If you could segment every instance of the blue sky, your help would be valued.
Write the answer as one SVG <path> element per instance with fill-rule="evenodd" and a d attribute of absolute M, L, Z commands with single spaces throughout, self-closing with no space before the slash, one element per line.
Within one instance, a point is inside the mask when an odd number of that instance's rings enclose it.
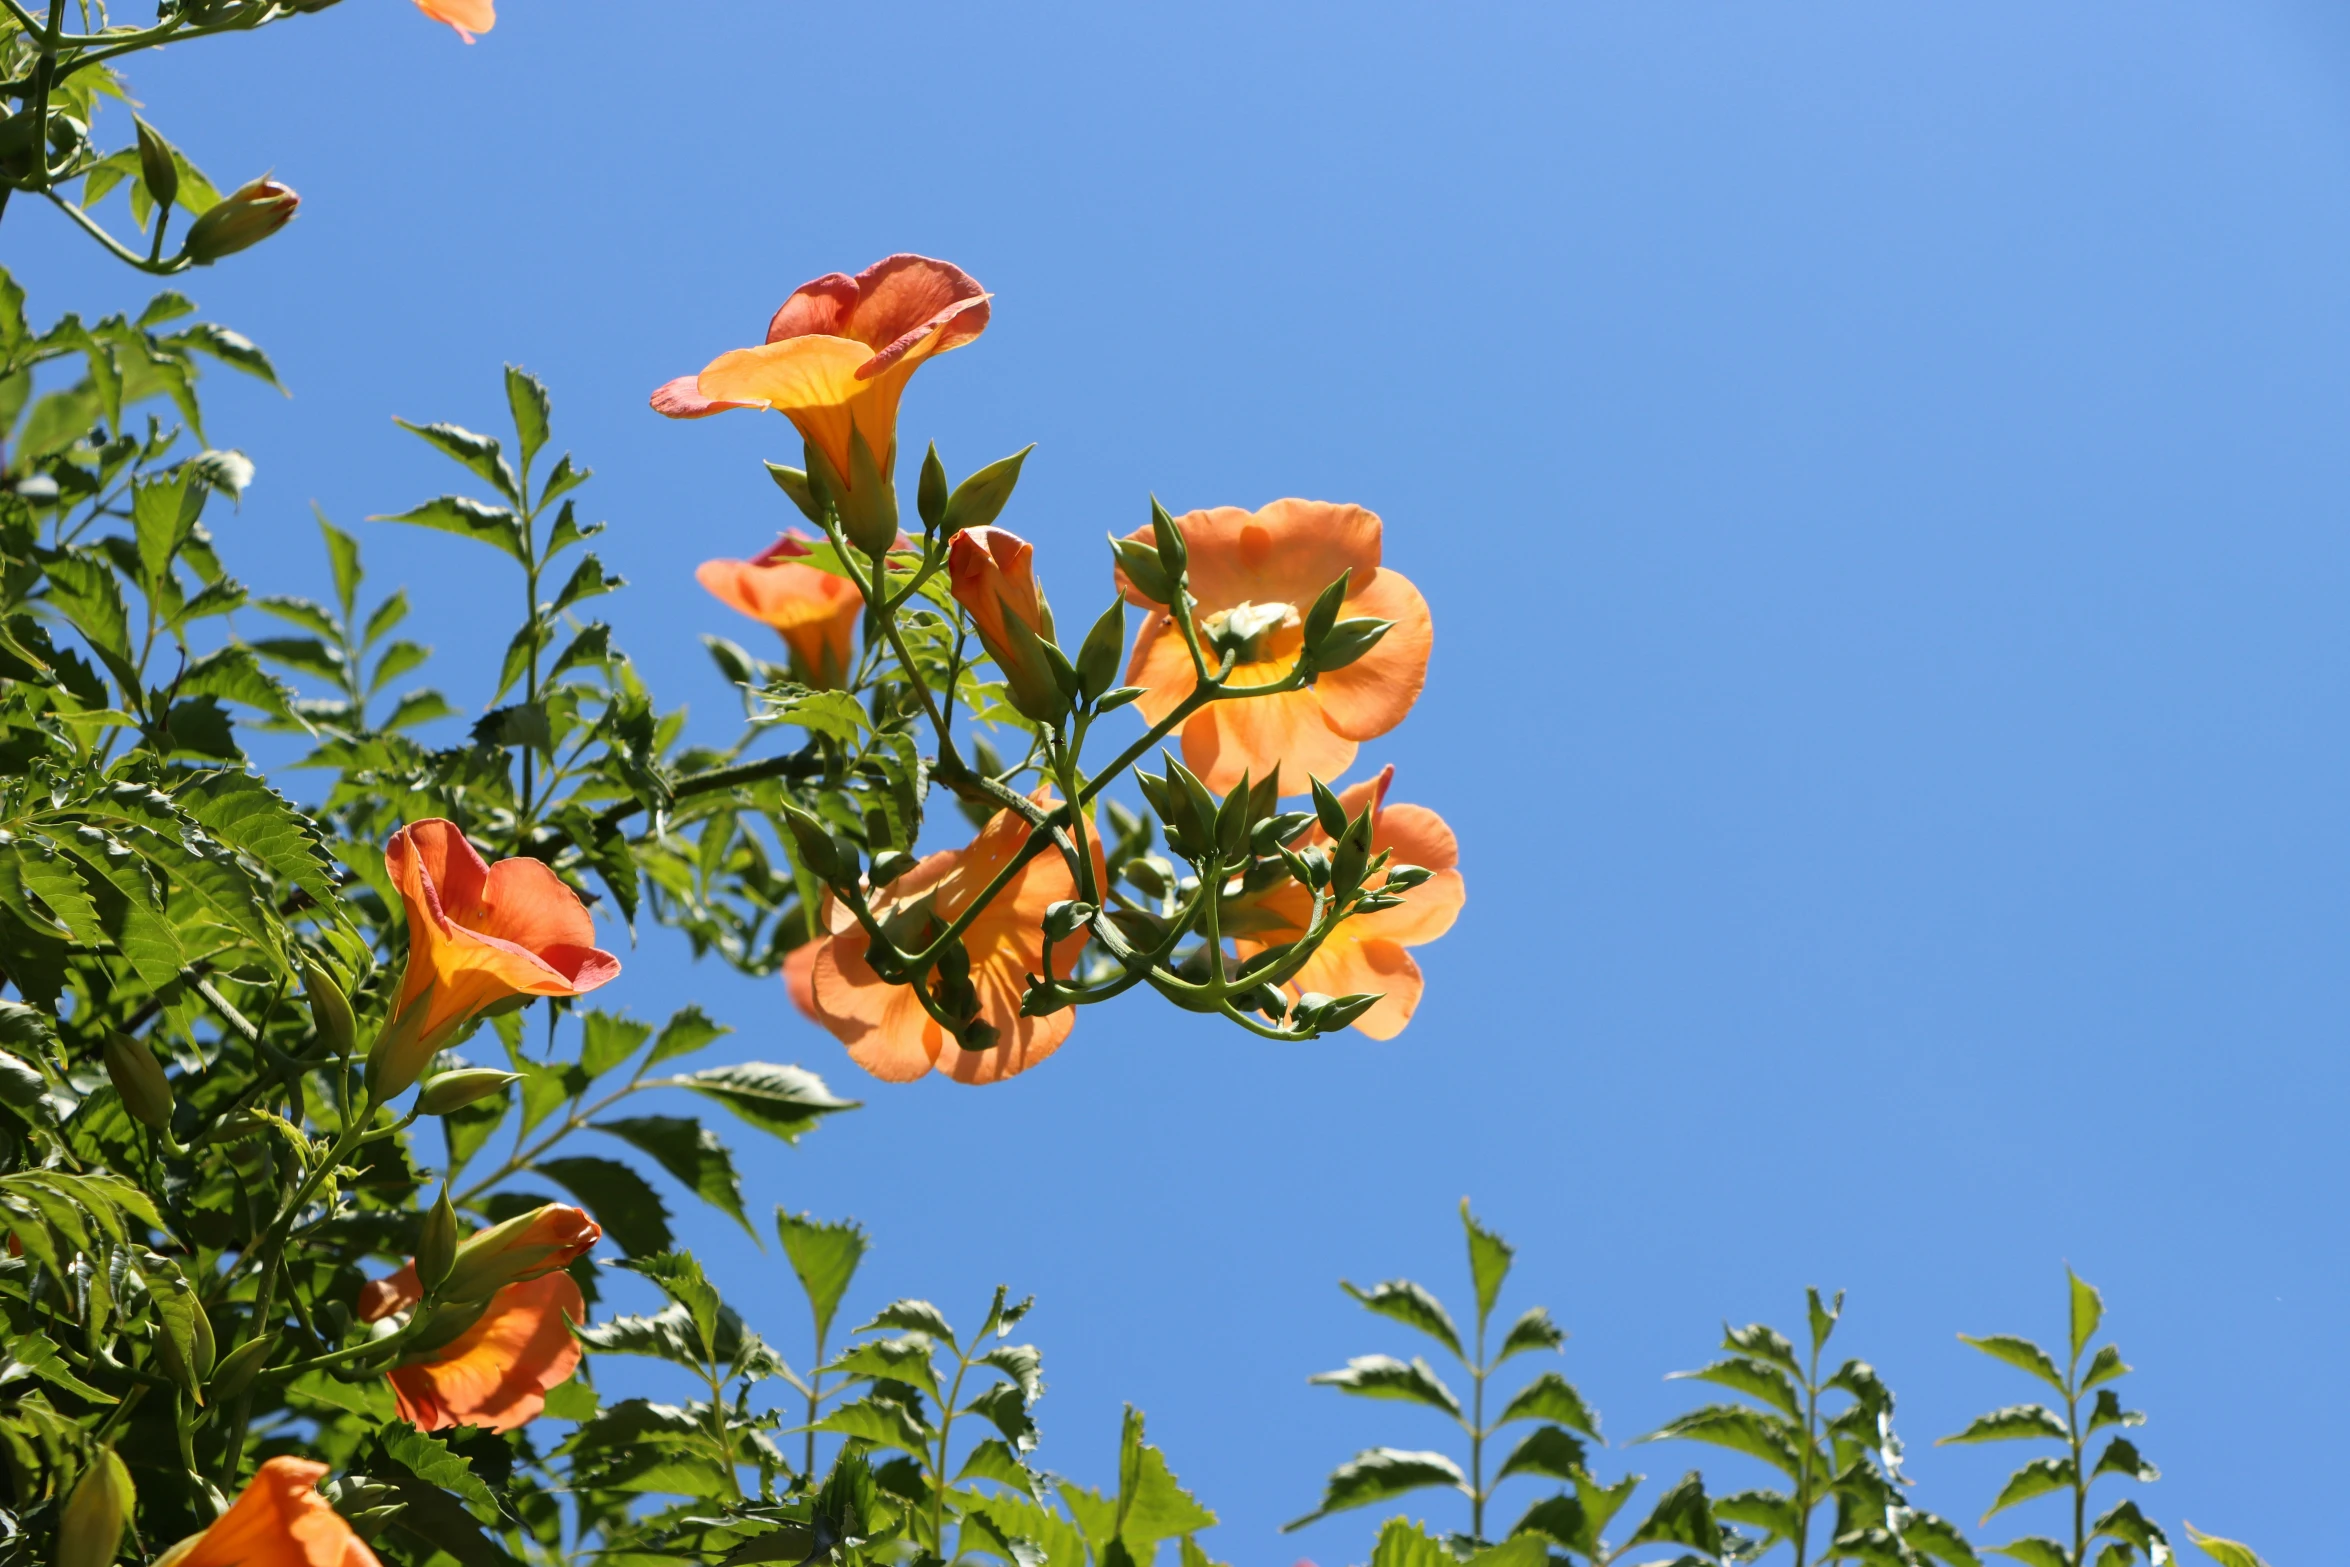
<path fill-rule="evenodd" d="M 1225 1524 L 1209 1542 L 1237 1564 L 1362 1560 L 1375 1514 L 1276 1537 L 1355 1448 L 1442 1440 L 1403 1406 L 1350 1403 L 1303 1380 L 1357 1352 L 1410 1349 L 1342 1298 L 1335 1281 L 1411 1274 L 1465 1299 L 1454 1205 L 1464 1193 L 1522 1249 L 1511 1305 L 1547 1303 L 1574 1334 L 1563 1363 L 1621 1438 L 1696 1400 L 1661 1374 L 1705 1361 L 1723 1318 L 1796 1324 L 1806 1283 L 1852 1291 L 1840 1340 L 1897 1389 L 1921 1504 L 1971 1524 L 2014 1452 L 1933 1449 L 1927 1440 L 2030 1391 L 1953 1332 L 2060 1334 L 2065 1263 L 2102 1285 L 2163 1478 L 2143 1501 L 2291 1562 L 2331 1546 L 2350 1279 L 2342 1217 L 2349 663 L 2350 29 L 2316 3 L 1457 5 L 878 7 L 507 0 L 500 29 L 471 50 L 394 0 L 354 1 L 255 40 L 191 48 L 134 78 L 154 118 L 223 183 L 272 167 L 307 198 L 294 228 L 187 290 L 275 354 L 295 396 L 217 384 L 214 435 L 253 454 L 260 481 L 221 532 L 232 565 L 264 592 L 319 587 L 310 502 L 348 525 L 438 492 L 445 473 L 389 416 L 493 425 L 504 359 L 545 374 L 628 591 L 611 618 L 657 692 L 722 721 L 733 702 L 695 637 L 746 633 L 692 584 L 695 560 L 757 548 L 787 519 L 756 460 L 797 451 L 779 420 L 660 421 L 644 394 L 754 334 L 796 282 L 904 249 L 952 258 L 998 293 L 991 332 L 917 378 L 903 427 L 960 471 L 1038 441 L 1008 524 L 1036 541 L 1062 620 L 1085 625 L 1108 592 L 1102 533 L 1138 526 L 1153 490 L 1177 508 L 1301 495 L 1370 505 L 1438 628 L 1427 694 L 1407 726 L 1363 753 L 1459 829 L 1471 897 L 1406 1036 L 1277 1048 L 1136 1002 L 1094 1013 L 1046 1068 L 995 1090 L 871 1085 L 781 994 L 646 940 L 613 995 L 644 1016 L 694 998 L 737 1026 L 740 1055 L 803 1061 L 869 1103 L 794 1150 L 750 1153 L 751 1199 L 866 1220 L 879 1240 L 852 1307 L 913 1292 L 973 1317 L 997 1280 L 1039 1294 L 1047 1464 L 1102 1480 L 1125 1399 Z M 473 706 L 512 593 L 461 541 L 365 530 L 372 567 L 418 593 L 451 696 Z M 42 314 L 122 308 L 138 281 L 20 207 L 5 252 Z M 684 1227 L 755 1321 L 797 1346 L 780 1260 L 690 1209 Z M 1710 1454 L 1647 1447 L 1601 1460 L 1668 1478 Z M 1981 1535 L 2055 1526 L 2024 1509 Z"/>

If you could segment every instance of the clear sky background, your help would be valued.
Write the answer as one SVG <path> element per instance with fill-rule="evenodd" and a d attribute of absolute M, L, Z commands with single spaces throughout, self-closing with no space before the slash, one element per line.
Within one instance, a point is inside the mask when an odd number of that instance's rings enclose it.
<path fill-rule="evenodd" d="M 1920 1504 L 1971 1524 L 2018 1450 L 1934 1450 L 1927 1440 L 2032 1390 L 1953 1333 L 2061 1335 L 2065 1263 L 2103 1286 L 2162 1479 L 2142 1500 L 2292 1563 L 2337 1548 L 2350 1286 L 2343 1215 L 2350 678 L 2350 29 L 2317 0 L 2044 4 L 890 6 L 517 0 L 475 49 L 393 0 L 353 1 L 255 40 L 190 47 L 134 78 L 154 117 L 224 184 L 271 167 L 306 197 L 292 230 L 187 289 L 278 357 L 293 400 L 214 378 L 215 434 L 259 463 L 242 515 L 217 521 L 232 566 L 263 592 L 322 585 L 309 502 L 347 524 L 436 494 L 453 472 L 389 416 L 497 427 L 503 359 L 545 374 L 627 591 L 610 616 L 658 694 L 722 722 L 735 706 L 696 635 L 758 636 L 694 587 L 696 560 L 752 552 L 790 518 L 756 461 L 798 451 L 778 419 L 667 424 L 643 408 L 652 386 L 756 335 L 791 286 L 902 249 L 953 259 L 998 293 L 990 333 L 916 379 L 903 430 L 960 471 L 1038 441 L 1008 524 L 1036 541 L 1062 620 L 1083 626 L 1108 593 L 1104 532 L 1139 526 L 1152 490 L 1179 509 L 1301 495 L 1370 505 L 1438 627 L 1427 694 L 1406 727 L 1363 752 L 1459 829 L 1471 897 L 1404 1038 L 1275 1048 L 1135 1000 L 1088 1014 L 1058 1058 L 1006 1087 L 878 1086 L 763 984 L 646 939 L 609 998 L 648 1016 L 694 998 L 740 1029 L 726 1050 L 806 1063 L 870 1104 L 788 1152 L 739 1130 L 751 1200 L 866 1220 L 878 1241 L 851 1308 L 918 1293 L 969 1319 L 998 1280 L 1039 1295 L 1047 1465 L 1100 1482 L 1127 1399 L 1224 1524 L 1207 1543 L 1241 1565 L 1362 1560 L 1376 1513 L 1277 1537 L 1357 1447 L 1435 1445 L 1433 1417 L 1304 1385 L 1352 1353 L 1416 1350 L 1344 1299 L 1336 1281 L 1412 1274 L 1466 1304 L 1455 1204 L 1466 1193 L 1522 1250 L 1509 1308 L 1546 1302 L 1574 1334 L 1563 1362 L 1620 1440 L 1697 1400 L 1661 1374 L 1707 1360 L 1723 1318 L 1797 1324 L 1806 1283 L 1852 1291 L 1840 1343 L 1897 1389 Z M 476 546 L 367 528 L 370 565 L 417 594 L 452 698 L 478 708 L 513 591 Z M 4 248 L 42 315 L 129 305 L 140 282 L 20 202 Z M 679 1195 L 684 1231 L 753 1320 L 798 1355 L 805 1331 L 781 1262 Z M 1737 1461 L 1668 1446 L 1601 1455 L 1602 1470 L 1746 1478 Z M 1980 1532 L 2055 1530 L 2053 1503 Z"/>

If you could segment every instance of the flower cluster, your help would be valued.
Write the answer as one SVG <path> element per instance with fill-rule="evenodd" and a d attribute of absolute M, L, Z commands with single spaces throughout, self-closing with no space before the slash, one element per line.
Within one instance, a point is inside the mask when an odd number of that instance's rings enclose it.
<path fill-rule="evenodd" d="M 983 822 L 970 844 L 914 857 L 909 842 L 843 836 L 837 812 L 792 818 L 792 848 L 825 888 L 808 940 L 783 963 L 791 996 L 877 1078 L 905 1082 L 934 1070 L 962 1082 L 991 1083 L 1034 1066 L 1069 1036 L 1074 1009 L 1142 978 L 1200 1010 L 1255 1011 L 1298 1033 L 1350 1023 L 1375 1038 L 1393 1038 L 1417 1008 L 1423 979 L 1407 948 L 1443 934 L 1465 899 L 1455 842 L 1433 811 L 1386 801 L 1392 769 L 1334 796 L 1323 786 L 1354 766 L 1360 746 L 1397 728 L 1423 690 L 1432 643 L 1431 613 L 1416 586 L 1382 562 L 1383 522 L 1364 507 L 1293 499 L 1155 518 L 1115 544 L 1114 603 L 1075 655 L 1063 649 L 1032 544 L 997 523 L 1020 467 L 1016 456 L 950 488 L 933 450 L 922 467 L 920 539 L 902 530 L 895 478 L 899 403 L 916 368 L 986 331 L 992 296 L 956 266 L 900 254 L 801 286 L 777 309 L 761 346 L 735 350 L 653 392 L 652 408 L 680 420 L 745 408 L 780 411 L 803 437 L 807 468 L 768 467 L 823 538 L 794 529 L 751 558 L 705 561 L 696 576 L 713 597 L 781 635 L 786 686 L 864 696 L 878 727 L 898 712 L 927 711 L 938 750 L 929 767 Z M 1079 758 L 1094 719 L 1127 704 L 1182 756 L 1156 793 L 1197 786 L 1207 816 L 1230 815 L 1247 844 L 1213 849 L 1189 834 L 1194 876 L 1167 876 L 1147 854 L 1106 858 L 1096 795 L 1140 750 L 1089 776 Z M 1004 772 L 966 765 L 948 730 L 967 670 L 983 655 L 999 677 L 1000 705 L 985 715 L 1029 730 L 1029 763 Z M 944 670 L 909 650 L 952 639 Z M 1278 800 L 1312 793 L 1317 811 L 1279 813 Z M 1335 886 L 1327 870 L 1351 856 L 1351 885 Z M 1123 633 L 1125 605 L 1142 612 L 1130 647 Z M 1136 899 L 1119 881 L 1162 892 Z"/>

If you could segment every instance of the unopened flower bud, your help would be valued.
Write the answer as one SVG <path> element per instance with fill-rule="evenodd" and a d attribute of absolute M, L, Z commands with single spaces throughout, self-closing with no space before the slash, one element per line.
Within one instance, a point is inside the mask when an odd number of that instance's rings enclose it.
<path fill-rule="evenodd" d="M 275 1344 L 275 1333 L 269 1333 L 244 1342 L 221 1359 L 215 1370 L 208 1390 L 214 1403 L 233 1398 L 246 1388 L 265 1363 Z"/>
<path fill-rule="evenodd" d="M 211 207 L 192 224 L 182 245 L 182 256 L 197 264 L 209 264 L 259 243 L 282 229 L 294 216 L 301 198 L 290 188 L 266 176 L 247 183 Z"/>
<path fill-rule="evenodd" d="M 126 1467 L 111 1448 L 101 1448 L 97 1458 L 75 1486 L 60 1515 L 54 1560 L 58 1567 L 110 1567 L 119 1552 L 123 1530 L 135 1507 L 135 1490 Z"/>
<path fill-rule="evenodd" d="M 957 533 L 950 547 L 948 569 L 952 595 L 970 613 L 984 647 L 1004 673 L 1012 705 L 1025 716 L 1040 723 L 1054 723 L 1068 712 L 1071 692 L 1065 690 L 1054 661 L 1047 651 L 1054 639 L 1053 618 L 1034 577 L 1032 545 L 1003 529 L 980 525 Z"/>
<path fill-rule="evenodd" d="M 356 1023 L 352 1007 L 343 989 L 321 965 L 304 955 L 300 961 L 304 992 L 310 1004 L 315 1033 L 337 1056 L 348 1058 L 356 1044 Z"/>
<path fill-rule="evenodd" d="M 522 1282 L 559 1270 L 590 1249 L 601 1238 L 602 1230 L 588 1214 L 574 1206 L 549 1203 L 476 1234 L 459 1246 L 441 1292 L 452 1301 L 483 1301 L 507 1284 Z"/>
<path fill-rule="evenodd" d="M 438 1201 L 421 1219 L 415 1262 L 418 1281 L 427 1292 L 433 1291 L 448 1277 L 455 1260 L 458 1244 L 458 1222 L 445 1183 Z"/>
<path fill-rule="evenodd" d="M 175 1097 L 170 1081 L 151 1050 L 145 1044 L 111 1029 L 104 1037 L 103 1054 L 106 1071 L 128 1113 L 139 1122 L 158 1131 L 167 1131 L 170 1125 Z"/>
<path fill-rule="evenodd" d="M 417 1108 L 421 1115 L 447 1115 L 500 1091 L 520 1079 L 521 1075 L 493 1068 L 464 1068 L 441 1073 L 427 1082 L 418 1095 Z"/>

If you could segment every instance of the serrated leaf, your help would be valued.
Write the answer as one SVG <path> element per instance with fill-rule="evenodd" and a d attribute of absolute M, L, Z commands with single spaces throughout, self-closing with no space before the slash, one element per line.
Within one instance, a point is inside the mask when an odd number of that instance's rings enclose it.
<path fill-rule="evenodd" d="M 1576 1388 L 1557 1372 L 1545 1372 L 1525 1385 L 1508 1402 L 1493 1424 L 1498 1426 L 1529 1419 L 1555 1422 L 1599 1441 L 1598 1417 L 1586 1404 Z"/>
<path fill-rule="evenodd" d="M 2032 1567 L 2071 1567 L 2069 1549 L 2057 1541 L 2044 1537 L 2023 1537 L 2005 1544 L 1986 1548 L 1989 1554 L 2006 1556 Z"/>
<path fill-rule="evenodd" d="M 503 457 L 500 441 L 445 422 L 421 426 L 395 417 L 395 423 L 421 438 L 497 489 L 511 501 L 519 506 L 521 497 L 514 473 Z"/>
<path fill-rule="evenodd" d="M 1344 1369 L 1310 1376 L 1309 1384 L 1331 1386 L 1359 1396 L 1417 1402 L 1457 1417 L 1462 1413 L 1459 1400 L 1423 1360 L 1416 1358 L 1409 1363 L 1387 1355 L 1371 1355 L 1352 1358 Z"/>
<path fill-rule="evenodd" d="M 2086 1431 L 2092 1433 L 2109 1426 L 2133 1427 L 2145 1424 L 2145 1416 L 2139 1412 L 2126 1410 L 2121 1406 L 2117 1392 L 2108 1388 L 2099 1390 Z"/>
<path fill-rule="evenodd" d="M 5 1361 L 0 1361 L 0 1387 L 29 1375 L 82 1398 L 103 1405 L 116 1404 L 117 1399 L 85 1382 L 74 1373 L 55 1344 L 44 1333 L 30 1332 L 13 1335 L 7 1345 Z"/>
<path fill-rule="evenodd" d="M 1636 1440 L 1642 1442 L 1667 1439 L 1698 1440 L 1763 1460 L 1794 1479 L 1801 1469 L 1796 1446 L 1780 1423 L 1748 1407 L 1732 1405 L 1712 1405 L 1693 1411 Z"/>
<path fill-rule="evenodd" d="M 483 1523 L 497 1520 L 500 1511 L 494 1494 L 472 1469 L 466 1459 L 452 1451 L 445 1442 L 402 1421 L 386 1426 L 379 1435 L 384 1453 L 418 1479 L 460 1498 Z"/>
<path fill-rule="evenodd" d="M 551 418 L 551 397 L 545 385 L 537 376 L 509 364 L 505 369 L 505 383 L 510 411 L 516 427 L 521 468 L 526 474 L 548 438 Z"/>
<path fill-rule="evenodd" d="M 1519 1353 L 1543 1350 L 1558 1351 L 1568 1336 L 1551 1318 L 1546 1308 L 1538 1306 L 1530 1309 L 1521 1315 L 1509 1330 L 1495 1359 L 1496 1365 Z"/>
<path fill-rule="evenodd" d="M 2015 1335 L 1989 1335 L 1980 1338 L 1960 1333 L 1960 1340 L 1985 1353 L 2038 1377 L 2060 1393 L 2065 1391 L 2065 1380 L 2050 1356 L 2036 1344 Z"/>
<path fill-rule="evenodd" d="M 637 1020 L 592 1009 L 582 1011 L 582 1040 L 579 1065 L 590 1079 L 599 1077 L 622 1064 L 653 1035 L 652 1025 Z"/>
<path fill-rule="evenodd" d="M 910 1333 L 891 1338 L 866 1340 L 853 1345 L 821 1369 L 851 1379 L 885 1382 L 903 1382 L 920 1388 L 936 1400 L 944 1396 L 931 1363 L 935 1344 L 926 1334 Z"/>
<path fill-rule="evenodd" d="M 1024 1402 L 1032 1403 L 1043 1394 L 1044 1384 L 1041 1374 L 1041 1352 L 1033 1345 L 998 1344 L 977 1361 L 1005 1373 L 1019 1391 Z"/>
<path fill-rule="evenodd" d="M 676 1080 L 678 1084 L 718 1101 L 747 1123 L 793 1143 L 823 1116 L 858 1107 L 858 1102 L 835 1097 L 819 1076 L 801 1067 L 751 1062 L 705 1069 Z"/>
<path fill-rule="evenodd" d="M 1706 1498 L 1700 1473 L 1692 1471 L 1664 1493 L 1627 1542 L 1625 1548 L 1648 1544 L 1681 1545 L 1718 1558 L 1722 1552 L 1722 1542 Z"/>
<path fill-rule="evenodd" d="M 893 1400 L 870 1397 L 841 1405 L 815 1424 L 815 1431 L 840 1434 L 909 1453 L 919 1459 L 925 1456 L 927 1432 L 903 1405 Z"/>
<path fill-rule="evenodd" d="M 1746 1356 L 1763 1360 L 1779 1366 L 1798 1378 L 1803 1375 L 1803 1368 L 1796 1357 L 1791 1343 L 1781 1334 L 1766 1324 L 1754 1323 L 1738 1329 L 1725 1328 L 1724 1347 Z"/>
<path fill-rule="evenodd" d="M 1712 1505 L 1717 1521 L 1742 1525 L 1762 1531 L 1767 1543 L 1794 1536 L 1800 1515 L 1792 1499 L 1779 1493 L 1760 1490 L 1748 1490 L 1717 1498 Z"/>
<path fill-rule="evenodd" d="M 2047 1457 L 2031 1461 L 2012 1473 L 1982 1518 L 1984 1522 L 2007 1508 L 2049 1493 L 2071 1488 L 2075 1479 L 2074 1465 L 2069 1457 Z"/>
<path fill-rule="evenodd" d="M 2266 1563 L 2249 1547 L 2239 1542 L 2205 1534 L 2188 1521 L 2182 1525 L 2190 1539 L 2206 1554 L 2226 1567 L 2267 1567 Z"/>
<path fill-rule="evenodd" d="M 1402 1279 L 1382 1281 L 1366 1290 L 1341 1280 L 1341 1288 L 1369 1310 L 1411 1326 L 1436 1339 L 1457 1356 L 1462 1354 L 1458 1332 L 1445 1309 L 1434 1295 L 1416 1282 Z"/>
<path fill-rule="evenodd" d="M 1519 1473 L 1537 1474 L 1570 1481 L 1587 1469 L 1587 1452 L 1582 1443 L 1562 1427 L 1546 1424 L 1537 1427 L 1512 1450 L 1495 1475 L 1496 1481 Z"/>
<path fill-rule="evenodd" d="M 748 1234 L 752 1231 L 742 1205 L 739 1179 L 729 1149 L 696 1120 L 690 1118 L 653 1116 L 592 1122 L 593 1128 L 618 1137 L 656 1160 L 669 1174 L 701 1198 L 736 1220 Z"/>
<path fill-rule="evenodd" d="M 402 523 L 451 533 L 485 542 L 505 553 L 519 563 L 526 563 L 527 551 L 521 535 L 521 523 L 515 513 L 505 508 L 488 506 L 463 496 L 443 495 L 401 514 L 379 515 L 369 520 Z"/>
<path fill-rule="evenodd" d="M 1378 1503 L 1413 1490 L 1438 1485 L 1465 1489 L 1465 1476 L 1450 1458 L 1441 1453 L 1382 1448 L 1366 1450 L 1330 1474 L 1322 1503 L 1315 1511 L 1282 1526 L 1284 1533 L 1298 1529 L 1333 1513 Z"/>
<path fill-rule="evenodd" d="M 1045 1501 L 1042 1478 L 1027 1467 L 1003 1440 L 990 1438 L 974 1445 L 954 1478 L 957 1484 L 974 1480 L 984 1480 L 1005 1486 L 1039 1502 Z"/>
<path fill-rule="evenodd" d="M 1940 1439 L 1938 1445 L 2037 1438 L 2069 1439 L 2070 1433 L 2065 1421 L 2044 1405 L 2026 1404 L 2005 1407 L 1979 1417 L 1960 1433 Z"/>
<path fill-rule="evenodd" d="M 629 1259 L 622 1265 L 652 1280 L 667 1296 L 689 1312 L 703 1341 L 721 1358 L 725 1358 L 721 1330 L 722 1304 L 716 1290 L 709 1284 L 697 1260 L 688 1253 L 670 1251 Z"/>
<path fill-rule="evenodd" d="M 1514 1251 L 1499 1235 L 1479 1222 L 1471 1212 L 1468 1199 L 1463 1198 L 1459 1208 L 1466 1239 L 1471 1272 L 1475 1290 L 1480 1331 L 1485 1320 L 1490 1316 L 1511 1266 Z"/>
<path fill-rule="evenodd" d="M 2098 1349 L 2082 1379 L 2081 1387 L 2084 1391 L 2127 1374 L 2131 1368 L 2124 1363 L 2116 1346 L 2108 1343 Z"/>
<path fill-rule="evenodd" d="M 805 1215 L 790 1215 L 779 1207 L 776 1216 L 779 1240 L 811 1306 L 819 1342 L 824 1341 L 841 1300 L 870 1244 L 865 1230 L 853 1220 L 822 1222 Z"/>
<path fill-rule="evenodd" d="M 2068 1269 L 2070 1341 L 2072 1358 L 2077 1361 L 2097 1331 L 2103 1316 L 2103 1303 L 2099 1291 Z"/>
<path fill-rule="evenodd" d="M 1666 1380 L 1688 1379 L 1710 1382 L 1748 1395 L 1792 1417 L 1800 1417 L 1803 1407 L 1794 1382 L 1783 1370 L 1762 1360 L 1741 1356 L 1720 1361 L 1695 1371 L 1671 1373 Z"/>
<path fill-rule="evenodd" d="M 636 1260 L 667 1252 L 673 1243 L 667 1210 L 656 1192 L 635 1170 L 610 1159 L 577 1156 L 538 1161 L 533 1167 L 559 1183 L 582 1203 L 627 1256 Z"/>
<path fill-rule="evenodd" d="M 2091 1472 L 2092 1479 L 2105 1474 L 2116 1474 L 2150 1483 L 2161 1478 L 2158 1468 L 2144 1459 L 2132 1442 L 2125 1438 L 2117 1436 L 2110 1440 Z"/>
<path fill-rule="evenodd" d="M 1371 1554 L 1369 1567 L 1459 1567 L 1459 1560 L 1444 1543 L 1430 1536 L 1417 1524 L 1401 1516 L 1389 1519 L 1382 1525 Z"/>

